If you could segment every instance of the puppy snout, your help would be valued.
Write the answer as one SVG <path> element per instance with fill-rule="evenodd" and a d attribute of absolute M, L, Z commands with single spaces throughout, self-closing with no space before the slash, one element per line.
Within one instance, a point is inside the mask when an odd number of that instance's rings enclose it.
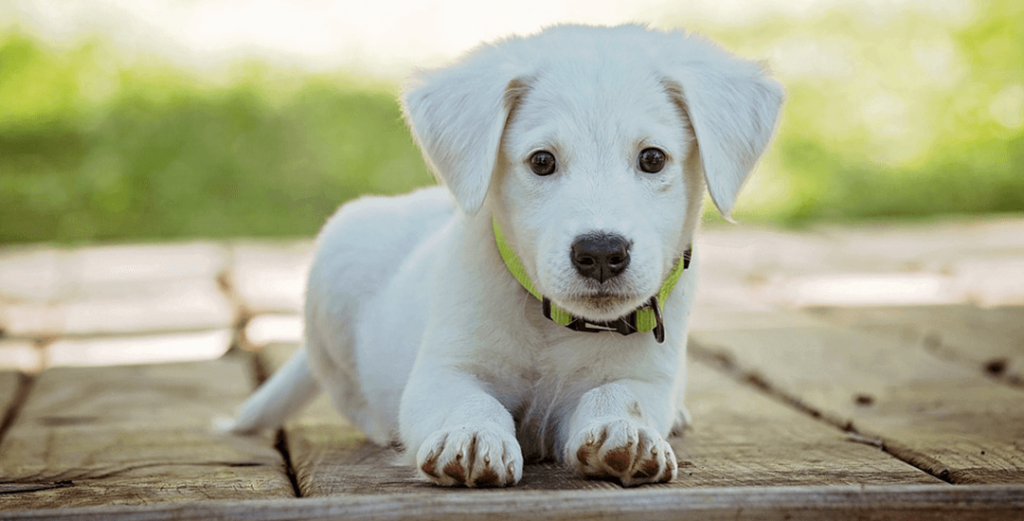
<path fill-rule="evenodd" d="M 602 283 L 621 274 L 628 266 L 630 262 L 630 244 L 625 238 L 616 234 L 599 233 L 578 236 L 571 246 L 571 260 L 578 273 L 586 277 L 592 278 Z"/>

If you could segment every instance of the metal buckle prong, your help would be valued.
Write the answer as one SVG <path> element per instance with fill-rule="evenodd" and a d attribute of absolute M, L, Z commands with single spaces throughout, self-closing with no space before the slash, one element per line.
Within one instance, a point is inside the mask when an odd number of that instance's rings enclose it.
<path fill-rule="evenodd" d="M 652 332 L 659 344 L 663 343 L 665 339 L 665 330 L 662 316 L 662 312 L 657 295 L 651 297 L 649 304 L 654 313 L 656 321 L 656 325 Z"/>

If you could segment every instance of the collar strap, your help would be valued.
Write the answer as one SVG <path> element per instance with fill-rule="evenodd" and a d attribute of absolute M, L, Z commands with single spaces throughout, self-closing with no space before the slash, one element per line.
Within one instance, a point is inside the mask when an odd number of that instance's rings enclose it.
<path fill-rule="evenodd" d="M 689 267 L 693 247 L 688 247 L 676 263 L 664 282 L 658 294 L 652 296 L 646 304 L 626 315 L 610 322 L 600 322 L 588 321 L 574 315 L 552 303 L 549 299 L 537 291 L 518 257 L 508 244 L 501 231 L 496 219 L 491 219 L 498 249 L 507 269 L 525 290 L 542 302 L 545 317 L 561 325 L 577 331 L 588 332 L 604 332 L 613 331 L 626 336 L 635 332 L 652 332 L 659 343 L 664 341 L 665 332 L 661 311 L 661 303 L 667 299 L 684 271 Z"/>

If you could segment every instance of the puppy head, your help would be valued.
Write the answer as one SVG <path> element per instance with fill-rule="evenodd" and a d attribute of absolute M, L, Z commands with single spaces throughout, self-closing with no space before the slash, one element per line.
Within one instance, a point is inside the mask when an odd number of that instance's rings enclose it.
<path fill-rule="evenodd" d="M 593 320 L 611 320 L 632 311 L 654 295 L 690 241 L 698 223 L 705 184 L 719 210 L 728 217 L 743 183 L 772 135 L 783 91 L 755 64 L 737 59 L 702 38 L 678 32 L 663 33 L 632 25 L 609 28 L 558 26 L 528 38 L 515 38 L 479 48 L 451 67 L 421 73 L 403 94 L 403 107 L 412 131 L 433 171 L 449 189 L 464 212 L 476 213 L 485 205 L 498 220 L 538 290 L 568 312 Z"/>

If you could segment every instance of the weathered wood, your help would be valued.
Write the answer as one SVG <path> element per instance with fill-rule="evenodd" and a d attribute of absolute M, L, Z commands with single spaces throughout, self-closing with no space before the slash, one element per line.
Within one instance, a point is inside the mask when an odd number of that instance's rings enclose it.
<path fill-rule="evenodd" d="M 42 371 L 44 363 L 43 350 L 36 341 L 17 339 L 8 339 L 0 338 L 0 369 L 5 370 L 18 370 L 33 373 Z"/>
<path fill-rule="evenodd" d="M 240 357 L 197 363 L 46 370 L 39 375 L 0 447 L 0 481 L 6 485 L 0 498 L 0 510 L 221 499 L 290 497 L 294 495 L 281 458 L 269 437 L 239 437 L 220 434 L 211 428 L 214 418 L 229 416 L 251 389 L 247 360 Z"/>
<path fill-rule="evenodd" d="M 178 282 L 198 280 L 213 280 L 227 267 L 228 251 L 223 244 L 203 241 L 192 241 L 160 244 L 141 244 L 107 245 L 65 248 L 48 245 L 17 245 L 0 247 L 0 294 L 13 300 L 40 303 L 74 300 L 86 296 L 137 295 L 140 291 L 151 292 L 153 285 L 163 286 L 167 282 Z"/>
<path fill-rule="evenodd" d="M 812 231 L 830 240 L 832 248 L 825 260 L 829 267 L 845 266 L 851 269 L 881 269 L 889 271 L 954 271 L 957 264 L 967 259 L 1006 258 L 1024 252 L 1024 220 L 1017 217 L 991 216 L 969 217 L 958 216 L 953 218 L 938 217 L 919 222 L 888 220 L 852 226 L 845 224 L 823 224 L 812 227 Z"/>
<path fill-rule="evenodd" d="M 3 423 L 7 418 L 19 397 L 19 393 L 21 385 L 21 376 L 17 373 L 5 371 L 0 373 L 0 429 L 4 427 Z M 0 440 L 3 440 L 4 432 L 0 430 Z"/>
<path fill-rule="evenodd" d="M 44 338 L 62 335 L 85 336 L 140 333 L 191 331 L 228 327 L 234 324 L 236 311 L 213 278 L 171 281 L 159 281 L 120 288 L 122 293 L 110 293 L 86 294 L 55 303 L 23 302 L 0 307 L 1 319 L 8 335 L 29 338 Z"/>
<path fill-rule="evenodd" d="M 20 378 L 17 372 L 4 371 L 0 373 L 0 416 L 5 412 L 12 403 L 16 396 L 19 385 Z"/>
<path fill-rule="evenodd" d="M 418 478 L 413 467 L 394 464 L 399 455 L 395 449 L 376 445 L 332 407 L 323 393 L 303 412 L 286 422 L 284 429 L 288 450 L 300 492 L 303 497 L 321 497 L 345 494 L 393 494 L 424 491 L 437 495 L 445 495 L 459 490 L 433 486 Z M 620 488 L 607 482 L 578 480 L 571 471 L 560 465 L 552 463 L 529 464 L 520 484 L 512 490 L 560 490 Z M 272 344 L 259 353 L 260 359 L 267 372 L 272 372 L 281 366 L 294 351 L 294 344 Z"/>
<path fill-rule="evenodd" d="M 673 444 L 681 463 L 679 477 L 674 484 L 685 487 L 711 487 L 873 484 L 937 484 L 941 481 L 824 422 L 816 420 L 731 379 L 706 364 L 691 362 L 689 368 L 690 385 L 685 402 L 694 420 L 694 427 Z"/>
<path fill-rule="evenodd" d="M 243 343 L 242 347 L 248 350 L 258 350 L 270 344 L 277 343 L 302 343 L 304 324 L 301 315 L 289 314 L 263 314 L 252 317 L 246 322 L 242 337 Z"/>
<path fill-rule="evenodd" d="M 1024 398 L 1020 391 L 991 381 L 975 371 L 930 355 L 920 346 L 896 342 L 876 335 L 824 327 L 786 328 L 694 332 L 691 350 L 703 359 L 717 361 L 744 377 L 815 415 L 820 415 L 837 425 L 854 429 L 868 440 L 876 439 L 888 452 L 952 483 L 1024 483 Z"/>
<path fill-rule="evenodd" d="M 227 328 L 214 330 L 160 334 L 61 339 L 45 345 L 45 359 L 48 366 L 98 366 L 209 360 L 221 357 L 229 350 L 235 336 L 235 331 Z"/>
<path fill-rule="evenodd" d="M 238 241 L 231 245 L 232 266 L 230 272 L 230 284 L 244 309 L 250 314 L 265 313 L 295 313 L 301 311 L 304 298 L 305 286 L 313 256 L 313 241 Z"/>
<path fill-rule="evenodd" d="M 410 487 L 421 486 L 410 467 L 390 465 L 398 454 L 392 449 L 375 445 L 357 428 L 337 412 L 330 403 L 326 393 L 322 393 L 305 410 L 287 421 L 284 427 L 284 434 L 292 466 L 300 493 L 303 497 L 318 497 L 348 493 L 380 493 L 408 491 Z M 275 343 L 269 345 L 258 354 L 264 372 L 269 374 L 281 367 L 297 348 L 296 344 Z"/>
<path fill-rule="evenodd" d="M 668 490 L 647 487 L 632 490 L 576 491 L 521 491 L 517 493 L 483 490 L 463 490 L 450 494 L 425 492 L 379 496 L 346 496 L 295 500 L 213 501 L 197 503 L 7 512 L 0 512 L 0 520 L 28 520 L 73 519 L 77 521 L 180 521 L 218 519 L 223 521 L 334 520 L 369 520 L 442 519 L 453 521 L 496 518 L 514 520 L 550 519 L 554 520 L 617 519 L 729 521 L 872 520 L 894 519 L 986 521 L 1019 520 L 1024 513 L 1024 486 L 917 486 L 866 486 L 681 489 Z"/>
<path fill-rule="evenodd" d="M 1004 379 L 1011 383 L 1024 386 L 1024 306 L 986 308 L 964 305 L 960 306 L 836 308 L 819 308 L 812 310 L 816 314 L 843 327 L 853 327 L 906 342 L 918 343 L 942 357 L 969 365 L 992 377 Z"/>
<path fill-rule="evenodd" d="M 709 309 L 697 306 L 692 312 L 690 318 L 690 332 L 739 329 L 783 328 L 814 327 L 828 324 L 823 319 L 814 315 L 800 310 L 778 309 L 770 308 L 762 310 L 735 310 Z"/>
<path fill-rule="evenodd" d="M 748 486 L 941 483 L 941 481 L 847 435 L 835 427 L 819 422 L 734 382 L 707 365 L 691 364 L 691 380 L 687 402 L 698 425 L 672 443 L 681 461 L 679 478 L 670 484 L 657 487 L 703 487 Z M 335 412 L 323 395 L 310 408 L 286 424 L 285 431 L 291 458 L 302 496 L 313 497 L 347 494 L 379 494 L 405 492 L 426 488 L 440 494 L 448 492 L 417 480 L 412 468 L 392 465 L 397 452 L 371 444 L 360 431 Z M 607 482 L 582 480 L 570 470 L 554 463 L 528 464 L 518 490 L 562 490 L 618 488 Z M 277 344 L 260 354 L 269 371 L 281 366 L 295 347 Z"/>

